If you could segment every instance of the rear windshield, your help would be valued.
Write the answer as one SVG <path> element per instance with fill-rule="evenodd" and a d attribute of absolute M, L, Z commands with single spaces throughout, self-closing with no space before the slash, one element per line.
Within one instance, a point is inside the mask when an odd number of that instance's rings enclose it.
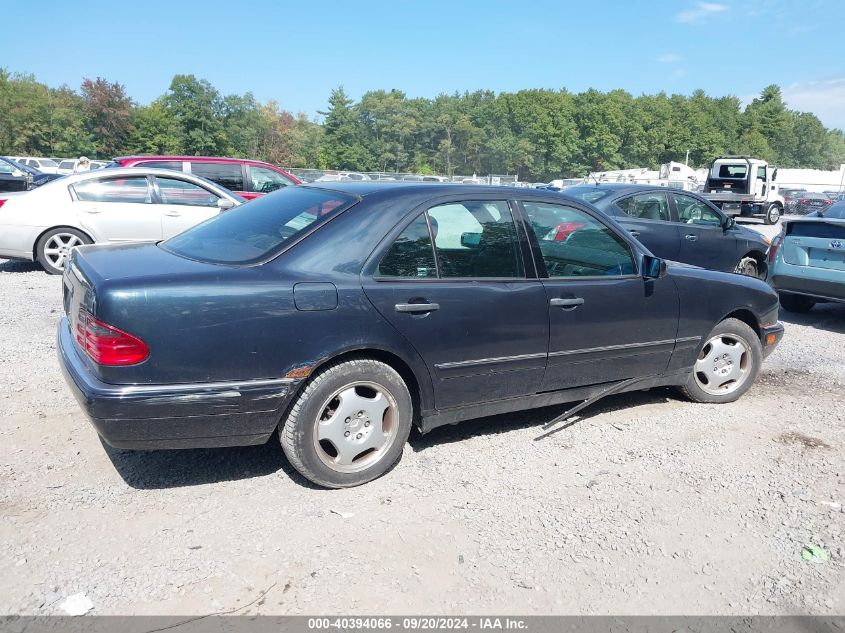
<path fill-rule="evenodd" d="M 569 187 L 563 190 L 563 193 L 586 202 L 593 203 L 606 197 L 611 194 L 611 190 L 599 188 L 594 186 L 585 186 L 583 187 Z"/>
<path fill-rule="evenodd" d="M 739 164 L 722 164 L 719 168 L 719 178 L 744 179 L 747 174 L 747 165 Z"/>
<path fill-rule="evenodd" d="M 271 258 L 282 251 L 288 242 L 301 236 L 311 227 L 336 215 L 356 202 L 356 198 L 338 192 L 300 187 L 287 187 L 225 212 L 162 243 L 163 248 L 173 253 L 190 259 L 212 263 L 239 265 L 254 264 Z"/>

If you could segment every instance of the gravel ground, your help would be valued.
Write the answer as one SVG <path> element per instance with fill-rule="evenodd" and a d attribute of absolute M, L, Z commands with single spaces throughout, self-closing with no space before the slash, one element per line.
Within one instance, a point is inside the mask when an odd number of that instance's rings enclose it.
<path fill-rule="evenodd" d="M 93 603 L 92 614 L 308 613 L 831 614 L 845 613 L 845 514 L 845 441 L 843 395 L 845 379 L 845 305 L 821 306 L 805 316 L 785 315 L 787 334 L 750 392 L 738 403 L 721 406 L 688 404 L 666 389 L 615 396 L 585 412 L 579 424 L 538 443 L 539 426 L 564 410 L 559 407 L 484 419 L 412 436 L 400 465 L 382 479 L 354 490 L 319 491 L 290 471 L 276 444 L 247 448 L 136 453 L 104 448 L 66 388 L 55 358 L 54 334 L 61 313 L 60 278 L 45 275 L 32 264 L 0 263 L 0 526 L 0 614 L 60 614 L 63 599 L 81 592 Z M 809 545 L 820 546 L 823 560 L 805 561 L 801 552 Z"/>

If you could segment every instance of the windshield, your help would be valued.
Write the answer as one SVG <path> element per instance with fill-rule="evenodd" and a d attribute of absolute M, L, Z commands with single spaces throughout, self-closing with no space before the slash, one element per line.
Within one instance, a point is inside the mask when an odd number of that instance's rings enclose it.
<path fill-rule="evenodd" d="M 606 197 L 611 194 L 611 190 L 600 188 L 593 186 L 583 186 L 581 187 L 569 187 L 564 190 L 565 194 L 589 203 L 593 203 Z"/>
<path fill-rule="evenodd" d="M 828 209 L 818 214 L 822 217 L 830 219 L 845 219 L 845 201 L 832 204 Z"/>
<path fill-rule="evenodd" d="M 162 243 L 164 249 L 187 258 L 205 262 L 238 265 L 254 264 L 271 258 L 284 250 L 287 243 L 301 236 L 313 225 L 321 223 L 345 210 L 357 201 L 354 197 L 338 192 L 300 187 L 288 187 L 223 213 Z"/>

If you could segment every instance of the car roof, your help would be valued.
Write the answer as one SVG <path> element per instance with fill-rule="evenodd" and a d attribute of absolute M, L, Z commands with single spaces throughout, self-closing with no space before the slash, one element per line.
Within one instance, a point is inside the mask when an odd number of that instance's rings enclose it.
<path fill-rule="evenodd" d="M 546 190 L 523 189 L 507 186 L 467 184 L 446 182 L 424 181 L 386 181 L 373 180 L 369 181 L 325 181 L 308 183 L 300 186 L 336 191 L 359 197 L 365 197 L 373 194 L 390 192 L 394 193 L 421 194 L 430 195 L 434 193 L 445 196 L 452 195 L 489 195 L 497 192 L 501 193 L 502 199 L 522 198 L 527 196 L 536 197 L 543 197 L 556 196 L 560 193 Z"/>
<path fill-rule="evenodd" d="M 250 159 L 227 157 L 195 156 L 161 155 L 133 155 L 127 156 L 114 157 L 114 161 L 118 162 L 142 160 L 171 161 L 195 161 L 210 162 L 233 163 L 244 164 L 271 165 L 267 162 Z"/>
<path fill-rule="evenodd" d="M 581 190 L 592 188 L 599 190 L 606 190 L 621 193 L 643 192 L 650 191 L 670 191 L 674 193 L 680 193 L 698 195 L 697 192 L 688 191 L 678 188 L 655 185 L 640 184 L 632 183 L 588 183 L 581 185 L 577 185 L 563 189 L 561 192 L 565 194 L 568 189 L 573 189 L 577 188 Z"/>

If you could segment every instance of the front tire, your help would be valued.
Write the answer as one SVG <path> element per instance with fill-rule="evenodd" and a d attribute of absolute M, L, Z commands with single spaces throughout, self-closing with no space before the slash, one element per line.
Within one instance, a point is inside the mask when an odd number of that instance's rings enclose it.
<path fill-rule="evenodd" d="M 726 403 L 736 401 L 750 388 L 759 372 L 762 361 L 762 348 L 759 338 L 752 328 L 745 323 L 735 318 L 728 318 L 716 325 L 708 336 L 700 350 L 694 366 L 687 383 L 679 389 L 691 401 L 703 403 Z"/>
<path fill-rule="evenodd" d="M 284 452 L 293 467 L 311 482 L 329 488 L 342 488 L 356 486 L 378 478 L 392 468 L 400 459 L 412 426 L 413 408 L 411 396 L 401 376 L 390 366 L 372 359 L 361 358 L 332 364 L 316 372 L 297 396 L 280 430 L 279 437 Z"/>
<path fill-rule="evenodd" d="M 780 218 L 782 214 L 782 210 L 779 204 L 775 203 L 771 203 L 767 208 L 764 217 L 764 223 L 768 225 L 772 225 L 777 223 Z"/>
<path fill-rule="evenodd" d="M 787 311 L 797 313 L 804 313 L 810 311 L 814 306 L 816 302 L 808 296 L 780 293 L 779 296 L 780 305 Z"/>
<path fill-rule="evenodd" d="M 77 246 L 94 243 L 92 239 L 84 233 L 75 229 L 63 227 L 50 230 L 40 237 L 36 245 L 36 259 L 48 274 L 58 275 L 63 273 L 65 264 L 70 255 L 71 250 Z"/>

